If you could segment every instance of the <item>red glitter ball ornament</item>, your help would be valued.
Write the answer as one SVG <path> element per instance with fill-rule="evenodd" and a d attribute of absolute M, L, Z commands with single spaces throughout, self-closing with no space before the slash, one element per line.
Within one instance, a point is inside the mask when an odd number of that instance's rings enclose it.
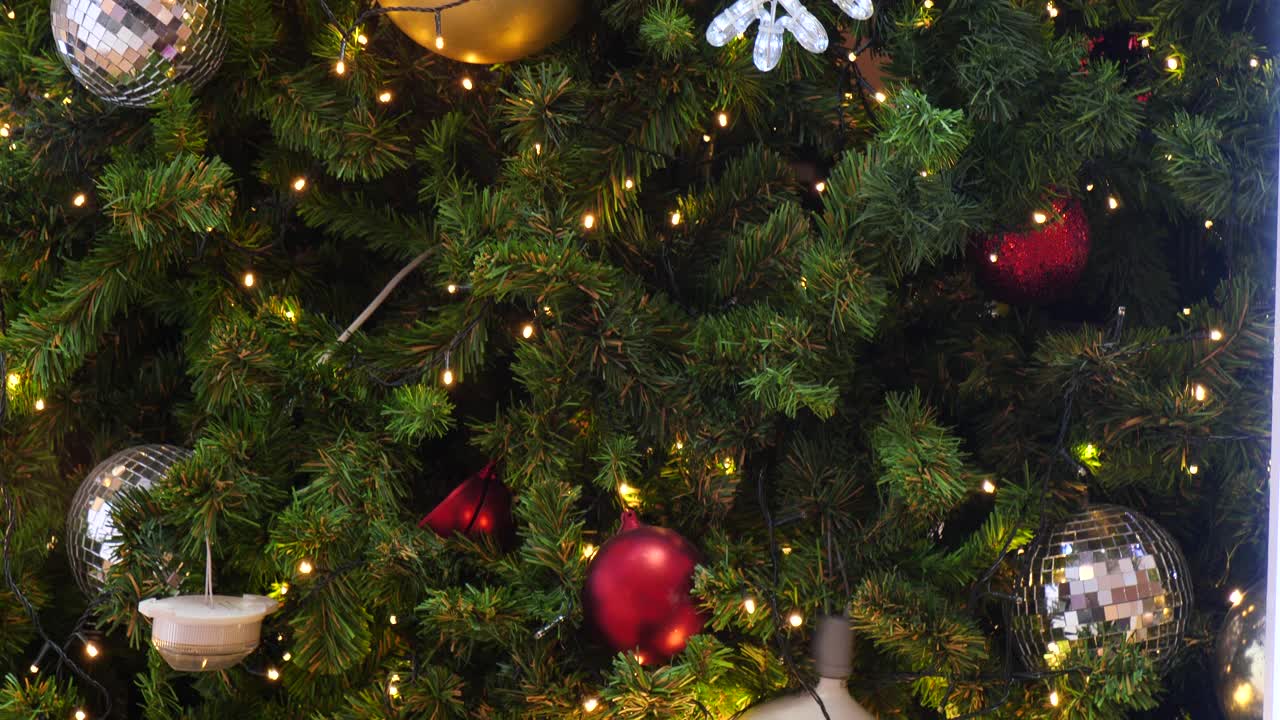
<path fill-rule="evenodd" d="M 977 273 L 984 288 L 996 299 L 1014 304 L 1045 304 L 1061 299 L 1075 287 L 1086 266 L 1090 245 L 1089 228 L 1080 202 L 1057 200 L 1052 203 L 1053 213 L 1045 212 L 1045 223 L 1028 232 L 998 234 L 981 237 L 970 248 L 977 266 Z"/>
<path fill-rule="evenodd" d="M 514 540 L 514 525 L 511 513 L 511 495 L 509 491 L 497 476 L 494 464 L 490 463 L 464 481 L 419 522 L 419 527 L 429 527 L 443 537 L 459 532 L 473 538 L 491 534 L 504 546 Z"/>
<path fill-rule="evenodd" d="M 584 607 L 587 617 L 614 651 L 634 650 L 641 663 L 651 665 L 664 662 L 684 648 L 688 639 L 703 629 L 704 619 L 690 594 L 693 571 L 700 555 L 691 543 L 673 530 L 643 525 L 632 510 L 624 511 L 621 530 L 600 548 L 588 570 L 584 590 Z"/>

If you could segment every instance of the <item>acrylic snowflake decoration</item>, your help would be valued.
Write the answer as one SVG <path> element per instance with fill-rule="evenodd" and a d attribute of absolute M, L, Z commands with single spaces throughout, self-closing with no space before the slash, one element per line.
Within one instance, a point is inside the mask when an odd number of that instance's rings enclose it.
<path fill-rule="evenodd" d="M 825 29 L 815 16 L 806 9 L 800 0 L 737 0 L 732 5 L 718 15 L 707 28 L 706 37 L 711 46 L 721 47 L 735 37 L 743 34 L 753 21 L 759 20 L 760 25 L 755 42 L 753 55 L 755 67 L 766 72 L 772 70 L 780 60 L 784 32 L 790 31 L 805 50 L 815 53 L 824 52 L 829 44 Z M 874 11 L 871 0 L 833 0 L 838 7 L 852 18 L 859 20 L 869 19 Z M 786 12 L 780 18 L 778 13 L 779 5 Z"/>

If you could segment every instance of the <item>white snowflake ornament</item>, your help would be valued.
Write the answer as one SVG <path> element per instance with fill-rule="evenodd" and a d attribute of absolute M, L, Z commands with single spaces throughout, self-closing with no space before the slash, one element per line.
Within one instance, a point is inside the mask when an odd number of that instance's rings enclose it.
<path fill-rule="evenodd" d="M 815 16 L 806 9 L 800 0 L 737 0 L 713 20 L 706 32 L 707 42 L 716 47 L 721 47 L 744 32 L 756 19 L 760 22 L 753 53 L 754 63 L 759 70 L 766 72 L 772 70 L 780 61 L 784 32 L 789 31 L 806 50 L 815 53 L 824 53 L 829 43 L 825 29 Z M 865 20 L 873 14 L 872 0 L 832 0 L 840 9 L 854 19 Z M 779 5 L 786 13 L 778 17 Z"/>

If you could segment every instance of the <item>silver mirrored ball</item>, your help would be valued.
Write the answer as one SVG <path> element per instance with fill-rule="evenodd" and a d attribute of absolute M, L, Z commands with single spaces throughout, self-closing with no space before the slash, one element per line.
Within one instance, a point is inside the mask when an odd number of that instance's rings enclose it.
<path fill-rule="evenodd" d="M 1229 612 L 1218 636 L 1215 669 L 1218 697 L 1226 720 L 1262 720 L 1266 682 L 1265 663 L 1265 622 L 1267 598 L 1265 581 L 1244 592 L 1239 602 Z"/>
<path fill-rule="evenodd" d="M 51 24 L 57 50 L 74 77 L 94 94 L 111 103 L 133 107 L 145 106 L 173 84 L 183 82 L 198 88 L 215 73 L 225 53 L 226 38 L 222 28 L 223 0 L 51 0 Z"/>
<path fill-rule="evenodd" d="M 1119 642 L 1138 644 L 1147 656 L 1162 661 L 1171 656 L 1183 638 L 1192 604 L 1192 589 L 1186 561 L 1171 535 L 1142 514 L 1114 505 L 1094 505 L 1068 519 L 1035 544 L 1019 579 L 1011 627 L 1024 662 L 1032 669 L 1053 669 L 1076 648 L 1097 649 Z"/>
<path fill-rule="evenodd" d="M 71 502 L 66 525 L 66 548 L 73 575 L 80 588 L 91 597 L 96 597 L 104 587 L 107 571 L 116 560 L 119 544 L 112 516 L 116 499 L 121 491 L 134 488 L 149 489 L 164 477 L 172 465 L 191 456 L 193 451 L 170 445 L 145 445 L 132 447 L 115 454 L 100 463 L 88 474 Z"/>

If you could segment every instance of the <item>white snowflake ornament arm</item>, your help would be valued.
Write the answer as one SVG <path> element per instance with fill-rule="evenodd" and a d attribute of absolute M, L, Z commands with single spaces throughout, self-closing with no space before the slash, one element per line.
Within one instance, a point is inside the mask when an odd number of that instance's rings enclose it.
<path fill-rule="evenodd" d="M 716 47 L 724 46 L 733 38 L 744 33 L 753 21 L 760 20 L 753 52 L 753 61 L 757 68 L 765 72 L 773 69 L 779 63 L 785 32 L 790 31 L 805 50 L 815 53 L 824 52 L 828 45 L 828 36 L 820 21 L 798 0 L 737 0 L 713 19 L 706 32 L 707 42 Z M 833 0 L 839 8 L 851 17 L 861 20 L 869 18 L 873 12 L 872 0 Z M 779 4 L 786 13 L 780 19 L 777 12 Z"/>

